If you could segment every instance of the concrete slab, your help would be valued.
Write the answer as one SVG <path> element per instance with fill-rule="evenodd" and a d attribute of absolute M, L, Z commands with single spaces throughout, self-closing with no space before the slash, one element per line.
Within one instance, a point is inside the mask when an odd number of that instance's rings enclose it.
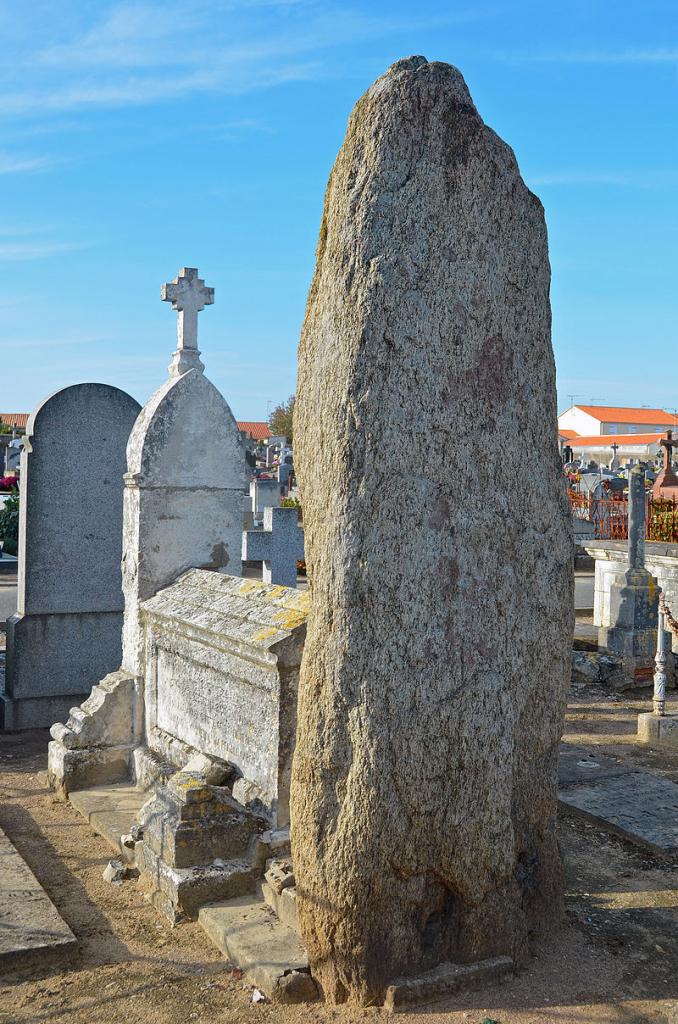
<path fill-rule="evenodd" d="M 317 989 L 308 971 L 308 957 L 296 934 L 279 920 L 264 901 L 253 896 L 246 896 L 231 901 L 204 907 L 199 912 L 198 921 L 207 934 L 227 958 L 242 969 L 247 982 L 254 985 L 273 1001 L 287 1003 L 308 1001 L 317 998 Z"/>
<path fill-rule="evenodd" d="M 40 963 L 58 961 L 74 956 L 77 950 L 76 939 L 27 865 L 3 831 L 0 829 L 0 968 L 28 964 L 38 959 Z"/>
<path fill-rule="evenodd" d="M 596 823 L 600 827 L 611 831 L 657 855 L 672 859 L 678 854 L 678 785 L 642 771 L 632 771 L 608 777 L 587 785 L 576 785 L 560 790 L 559 796 L 561 807 Z"/>
<path fill-rule="evenodd" d="M 74 791 L 69 794 L 69 802 L 88 822 L 94 831 L 101 835 L 125 862 L 132 863 L 134 856 L 134 851 L 122 846 L 119 838 L 130 831 L 139 811 L 151 794 L 130 785 L 118 784 L 99 787 L 94 789 Z"/>

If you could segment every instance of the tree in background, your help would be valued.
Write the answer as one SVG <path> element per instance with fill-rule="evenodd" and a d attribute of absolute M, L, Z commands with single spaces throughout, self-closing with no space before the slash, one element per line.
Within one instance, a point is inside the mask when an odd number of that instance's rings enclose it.
<path fill-rule="evenodd" d="M 293 443 L 293 415 L 295 400 L 295 396 L 291 395 L 287 401 L 277 406 L 272 412 L 269 419 L 269 426 L 273 436 L 285 436 L 289 445 Z"/>
<path fill-rule="evenodd" d="M 18 547 L 19 515 L 19 494 L 15 493 L 5 500 L 4 504 L 0 509 L 0 541 L 2 541 L 3 550 L 5 554 L 13 555 L 17 555 Z"/>

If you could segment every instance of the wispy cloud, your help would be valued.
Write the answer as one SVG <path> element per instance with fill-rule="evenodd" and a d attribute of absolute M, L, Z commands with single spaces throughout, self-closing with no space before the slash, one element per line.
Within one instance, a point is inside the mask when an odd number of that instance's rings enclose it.
<path fill-rule="evenodd" d="M 75 243 L 49 242 L 36 241 L 32 242 L 11 242 L 0 242 L 0 262 L 11 262 L 36 260 L 57 254 L 75 250 L 82 247 Z"/>
<path fill-rule="evenodd" d="M 30 172 L 44 170 L 54 165 L 54 160 L 47 157 L 36 157 L 32 158 L 15 156 L 0 153 L 0 175 Z"/>
<path fill-rule="evenodd" d="M 481 19 L 488 15 L 471 7 L 442 15 L 376 16 L 357 3 L 353 8 L 332 0 L 195 0 L 189 5 L 170 0 L 166 3 L 121 2 L 91 6 L 96 18 L 76 31 L 74 19 L 54 18 L 52 40 L 42 36 L 35 44 L 27 31 L 24 51 L 14 65 L 0 70 L 0 85 L 3 95 L 0 114 L 3 118 L 108 107 L 122 107 L 171 101 L 198 94 L 240 94 L 293 82 L 315 80 L 336 74 L 337 63 L 329 57 L 333 50 L 402 32 Z"/>

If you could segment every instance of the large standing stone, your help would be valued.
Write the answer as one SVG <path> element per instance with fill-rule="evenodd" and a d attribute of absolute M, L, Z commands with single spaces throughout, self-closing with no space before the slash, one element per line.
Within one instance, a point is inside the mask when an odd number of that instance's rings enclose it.
<path fill-rule="evenodd" d="M 417 974 L 445 961 L 473 961 L 502 953 L 524 962 L 529 929 L 559 919 L 563 876 L 555 834 L 557 753 L 569 676 L 573 608 L 571 533 L 557 443 L 555 372 L 550 340 L 549 267 L 543 207 L 522 181 L 512 150 L 484 125 L 456 68 L 412 56 L 393 65 L 358 102 L 330 179 L 300 347 L 294 435 L 311 589 L 311 609 L 300 683 L 299 726 L 293 773 L 291 820 L 301 928 L 313 970 L 329 1001 L 380 1000 L 389 979 Z M 530 480 L 515 472 L 515 451 L 530 450 Z M 392 483 L 402 479 L 402 450 L 414 468 L 406 492 Z"/>
<path fill-rule="evenodd" d="M 83 698 L 99 678 L 120 665 L 123 599 L 121 577 L 123 482 L 126 443 L 141 406 L 130 396 L 117 388 L 103 384 L 87 383 L 64 388 L 46 399 L 29 418 L 21 466 L 20 495 L 19 574 L 17 613 L 8 621 L 6 694 L 3 699 L 5 729 L 45 727 Z"/>

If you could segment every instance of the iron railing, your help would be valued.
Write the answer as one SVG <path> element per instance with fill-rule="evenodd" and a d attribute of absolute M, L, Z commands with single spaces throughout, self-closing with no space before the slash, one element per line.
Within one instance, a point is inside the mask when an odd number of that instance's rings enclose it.
<path fill-rule="evenodd" d="M 628 497 L 615 494 L 597 498 L 581 494 L 572 488 L 568 492 L 571 514 L 578 519 L 588 521 L 594 525 L 594 535 L 596 539 L 628 540 Z M 678 543 L 678 502 L 675 498 L 667 499 L 657 499 L 648 494 L 646 513 L 646 539 L 650 541 L 670 543 Z"/>

